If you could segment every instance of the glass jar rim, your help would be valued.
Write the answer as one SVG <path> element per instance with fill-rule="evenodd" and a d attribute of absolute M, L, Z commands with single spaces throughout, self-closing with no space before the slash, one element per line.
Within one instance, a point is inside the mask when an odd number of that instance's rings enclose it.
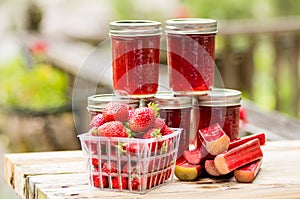
<path fill-rule="evenodd" d="M 119 97 L 114 94 L 97 94 L 88 97 L 88 104 L 87 109 L 90 111 L 100 111 L 104 108 L 107 103 L 112 102 L 117 102 L 126 104 L 131 105 L 135 104 L 139 105 L 139 99 L 131 98 L 123 98 Z"/>
<path fill-rule="evenodd" d="M 108 24 L 110 24 L 110 28 L 109 35 L 112 36 L 126 36 L 130 37 L 137 36 L 150 36 L 161 35 L 162 33 L 161 22 L 149 20 L 120 20 L 118 21 L 113 21 Z"/>
<path fill-rule="evenodd" d="M 241 91 L 231 89 L 213 88 L 212 90 L 205 95 L 198 96 L 194 101 L 193 104 L 195 106 L 234 106 L 241 105 L 242 95 Z"/>
<path fill-rule="evenodd" d="M 176 19 L 172 19 L 166 20 L 166 25 L 165 32 L 168 34 L 213 34 L 217 33 L 217 21 L 213 19 L 199 18 L 174 18 Z"/>
<path fill-rule="evenodd" d="M 192 97 L 186 96 L 177 96 L 175 95 L 171 92 L 158 92 L 155 96 L 151 98 L 151 101 L 158 104 L 159 107 L 165 109 L 176 109 L 187 108 L 191 108 L 192 106 Z"/>

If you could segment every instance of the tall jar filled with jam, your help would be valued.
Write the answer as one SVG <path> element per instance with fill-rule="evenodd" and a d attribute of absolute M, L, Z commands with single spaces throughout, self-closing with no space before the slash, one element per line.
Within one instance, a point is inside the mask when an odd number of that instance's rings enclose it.
<path fill-rule="evenodd" d="M 113 94 L 96 94 L 98 95 L 93 95 L 88 97 L 87 102 L 88 100 L 88 104 L 87 109 L 89 113 L 89 117 L 91 121 L 92 119 L 92 118 L 98 114 L 102 113 L 102 111 L 106 104 L 107 104 L 110 102 L 116 102 L 126 104 L 132 107 L 132 108 L 136 108 L 139 107 L 139 99 L 125 98 L 119 97 Z"/>
<path fill-rule="evenodd" d="M 230 140 L 236 140 L 239 136 L 239 121 L 240 117 L 239 115 L 241 103 L 241 92 L 237 90 L 229 89 L 221 89 L 213 88 L 208 94 L 196 97 L 193 99 L 194 125 L 194 129 L 198 132 L 199 130 L 207 127 L 215 123 L 217 123 L 221 126 L 225 133 L 229 136 Z M 201 138 L 197 137 L 197 146 L 201 145 L 200 139 Z M 200 133 L 196 133 L 197 136 Z"/>
<path fill-rule="evenodd" d="M 174 128 L 182 128 L 183 130 L 182 134 L 181 134 L 179 147 L 178 152 L 178 158 L 186 149 L 187 151 L 189 147 L 190 133 L 191 118 L 192 102 L 192 98 L 190 97 L 185 96 L 179 97 L 175 96 L 171 93 L 165 92 L 167 93 L 159 93 L 149 100 L 159 105 L 160 110 L 159 111 L 160 117 L 164 119 L 167 126 Z"/>
<path fill-rule="evenodd" d="M 199 95 L 207 93 L 212 88 L 214 80 L 214 68 L 215 38 L 217 31 L 217 21 L 212 19 L 194 18 L 182 18 L 178 19 L 171 19 L 166 21 L 167 48 L 168 54 L 169 78 L 171 90 L 178 94 Z"/>
<path fill-rule="evenodd" d="M 132 96 L 141 98 L 154 96 L 158 89 L 158 85 L 160 58 L 160 39 L 162 32 L 160 22 L 145 20 L 123 20 L 119 21 L 110 22 L 110 32 L 112 52 L 112 63 L 113 85 L 114 90 L 117 95 L 126 96 Z"/>

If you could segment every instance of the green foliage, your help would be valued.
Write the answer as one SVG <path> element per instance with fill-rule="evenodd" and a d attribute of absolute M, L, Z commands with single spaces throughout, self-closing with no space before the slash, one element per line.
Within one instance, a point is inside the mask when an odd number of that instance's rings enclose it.
<path fill-rule="evenodd" d="M 54 68 L 50 65 L 42 63 L 35 64 L 32 69 L 28 69 L 24 67 L 21 57 L 17 57 L 10 61 L 5 64 L 0 65 L 0 77 L 1 81 L 0 88 L 0 105 L 10 109 L 27 109 L 37 111 L 43 111 L 64 106 L 67 102 L 66 94 L 67 86 L 67 76 L 62 72 Z"/>
<path fill-rule="evenodd" d="M 230 0 L 223 1 L 217 0 L 182 0 L 183 4 L 187 6 L 190 10 L 192 15 L 195 17 L 209 18 L 224 19 L 244 18 L 249 18 L 252 16 L 252 12 L 251 8 L 253 5 L 253 1 Z"/>
<path fill-rule="evenodd" d="M 134 7 L 131 1 L 129 0 L 112 0 L 111 2 L 113 6 L 115 11 L 115 15 L 118 20 L 131 19 L 133 19 L 135 15 L 135 12 Z"/>
<path fill-rule="evenodd" d="M 222 0 L 224 1 L 216 0 L 182 0 L 182 3 L 189 9 L 193 17 L 213 18 L 221 20 L 232 19 L 242 19 L 249 18 L 264 19 L 269 17 L 280 16 L 285 16 L 300 15 L 300 0 L 253 0 L 249 1 L 241 0 Z"/>

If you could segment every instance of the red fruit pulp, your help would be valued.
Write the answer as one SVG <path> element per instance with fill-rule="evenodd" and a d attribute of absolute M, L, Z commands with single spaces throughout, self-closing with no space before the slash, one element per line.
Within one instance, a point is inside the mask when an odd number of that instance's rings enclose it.
<path fill-rule="evenodd" d="M 128 95 L 154 95 L 157 91 L 158 85 L 160 50 L 160 36 L 127 37 L 112 37 L 112 57 L 113 61 L 112 65 L 113 73 L 113 86 L 116 93 Z"/>
<path fill-rule="evenodd" d="M 215 38 L 215 34 L 200 34 L 180 35 L 168 34 L 168 59 L 170 70 L 170 87 L 176 92 L 187 92 L 208 91 L 212 87 L 214 78 L 214 60 Z"/>

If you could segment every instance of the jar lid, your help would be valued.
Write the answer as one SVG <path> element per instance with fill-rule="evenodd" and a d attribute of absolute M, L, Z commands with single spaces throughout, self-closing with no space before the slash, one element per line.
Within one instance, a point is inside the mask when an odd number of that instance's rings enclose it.
<path fill-rule="evenodd" d="M 171 92 L 158 92 L 152 99 L 151 97 L 151 101 L 158 104 L 160 108 L 167 109 L 176 109 L 187 108 L 191 108 L 192 106 L 192 98 L 187 96 L 176 96 Z"/>
<path fill-rule="evenodd" d="M 213 88 L 212 90 L 205 95 L 199 96 L 198 96 L 194 102 L 194 105 L 209 106 L 230 106 L 241 105 L 241 92 L 237 90 L 229 89 Z"/>
<path fill-rule="evenodd" d="M 90 111 L 102 111 L 106 104 L 110 102 L 117 102 L 126 104 L 130 105 L 134 107 L 138 107 L 139 103 L 139 99 L 125 98 L 121 98 L 113 94 L 100 94 L 98 95 L 93 95 L 88 97 L 88 104 L 87 109 Z"/>
<path fill-rule="evenodd" d="M 166 28 L 165 32 L 167 33 L 176 34 L 200 34 L 217 33 L 217 21 L 213 19 L 197 18 L 179 18 L 175 19 L 170 19 L 166 21 Z"/>
<path fill-rule="evenodd" d="M 121 21 L 116 21 L 110 22 L 110 30 L 109 35 L 112 36 L 126 36 L 130 37 L 135 36 L 149 36 L 160 35 L 162 34 L 161 23 L 156 21 L 146 20 L 119 20 Z"/>

